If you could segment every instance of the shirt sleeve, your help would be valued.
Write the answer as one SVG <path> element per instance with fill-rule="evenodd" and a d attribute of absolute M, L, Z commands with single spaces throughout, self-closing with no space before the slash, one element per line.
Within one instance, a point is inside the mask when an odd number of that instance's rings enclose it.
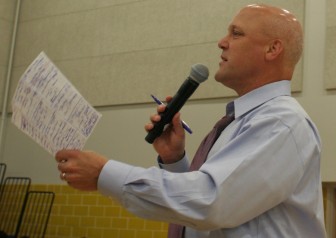
<path fill-rule="evenodd" d="M 229 135 L 232 139 L 220 146 L 218 150 L 213 152 L 199 171 L 177 173 L 153 167 L 147 169 L 135 167 L 114 161 L 109 161 L 103 169 L 98 182 L 99 191 L 107 196 L 112 196 L 121 202 L 123 206 L 131 212 L 141 217 L 170 222 L 176 222 L 200 230 L 209 230 L 240 225 L 282 202 L 294 189 L 303 173 L 303 167 L 296 137 L 309 139 L 306 128 L 301 128 L 300 122 L 294 132 L 280 120 L 274 117 L 268 117 L 251 121 L 242 128 L 237 128 L 233 135 Z M 225 132 L 221 137 L 225 137 Z"/>
<path fill-rule="evenodd" d="M 169 164 L 165 164 L 161 161 L 160 157 L 158 157 L 158 161 L 159 167 L 168 171 L 173 172 L 179 173 L 183 172 L 187 172 L 189 169 L 189 162 L 187 156 L 184 156 L 183 158 L 175 163 Z"/>

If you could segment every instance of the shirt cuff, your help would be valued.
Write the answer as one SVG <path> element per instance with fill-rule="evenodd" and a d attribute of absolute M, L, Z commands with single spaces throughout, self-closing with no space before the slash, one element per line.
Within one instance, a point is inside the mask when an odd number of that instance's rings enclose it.
<path fill-rule="evenodd" d="M 189 170 L 189 162 L 187 156 L 185 155 L 182 159 L 174 163 L 170 164 L 164 164 L 159 156 L 157 160 L 160 168 L 165 170 L 171 172 L 179 173 L 186 172 Z"/>
<path fill-rule="evenodd" d="M 131 171 L 134 167 L 130 165 L 116 161 L 112 160 L 109 160 L 104 166 L 99 176 L 97 185 L 98 187 L 98 191 L 105 196 L 116 199 L 121 202 L 122 200 L 123 190 L 126 179 Z"/>

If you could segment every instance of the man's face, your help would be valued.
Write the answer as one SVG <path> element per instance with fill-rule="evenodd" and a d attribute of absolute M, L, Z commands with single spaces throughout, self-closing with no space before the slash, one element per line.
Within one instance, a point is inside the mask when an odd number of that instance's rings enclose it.
<path fill-rule="evenodd" d="M 249 89 L 253 83 L 258 77 L 258 73 L 261 71 L 264 64 L 264 54 L 266 49 L 267 37 L 262 34 L 263 21 L 265 19 L 258 10 L 246 8 L 243 8 L 233 20 L 229 26 L 227 35 L 219 41 L 218 45 L 222 50 L 221 58 L 222 60 L 219 64 L 219 68 L 215 76 L 216 81 L 223 83 L 226 86 L 233 89 L 238 92 L 245 91 Z"/>

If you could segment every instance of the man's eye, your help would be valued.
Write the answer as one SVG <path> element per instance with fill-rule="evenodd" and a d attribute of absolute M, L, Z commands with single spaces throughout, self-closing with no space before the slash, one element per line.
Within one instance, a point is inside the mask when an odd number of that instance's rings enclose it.
<path fill-rule="evenodd" d="M 238 36 L 242 36 L 244 34 L 242 32 L 235 30 L 233 32 L 232 30 L 232 35 L 236 37 Z"/>

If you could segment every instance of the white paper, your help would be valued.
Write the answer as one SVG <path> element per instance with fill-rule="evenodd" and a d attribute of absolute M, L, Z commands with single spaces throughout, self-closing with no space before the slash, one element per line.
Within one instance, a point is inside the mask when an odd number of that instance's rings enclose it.
<path fill-rule="evenodd" d="M 33 62 L 27 69 L 20 79 L 12 101 L 12 123 L 35 141 L 53 155 L 58 151 L 62 149 L 82 149 L 101 116 L 82 96 L 53 63 L 44 52 L 41 52 Z"/>

